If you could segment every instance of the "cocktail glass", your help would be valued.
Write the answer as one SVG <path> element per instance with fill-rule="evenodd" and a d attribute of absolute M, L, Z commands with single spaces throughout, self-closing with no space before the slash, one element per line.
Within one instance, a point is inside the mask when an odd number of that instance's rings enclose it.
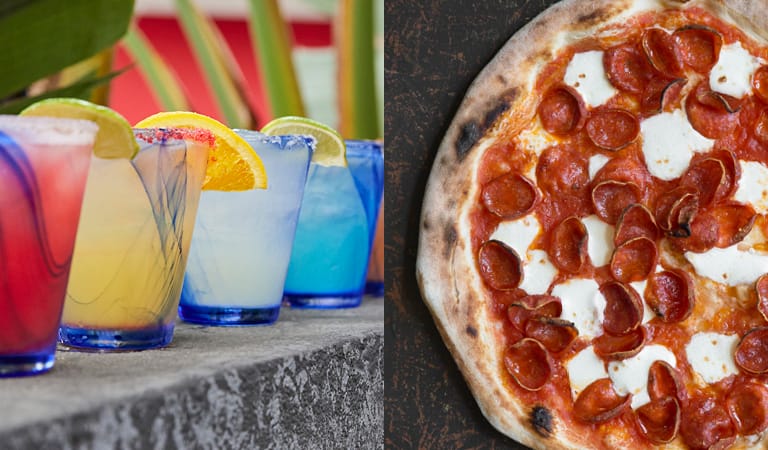
<path fill-rule="evenodd" d="M 49 370 L 54 364 L 56 341 L 70 268 L 70 264 L 94 140 L 99 127 L 90 121 L 33 117 L 0 116 L 0 376 L 31 375 Z"/>
<path fill-rule="evenodd" d="M 277 320 L 281 304 L 285 279 L 309 165 L 314 147 L 314 139 L 295 136 L 268 136 L 252 131 L 236 130 L 254 149 L 261 158 L 269 178 L 267 189 L 234 192 L 206 191 L 202 193 L 179 310 L 182 320 L 212 325 L 233 325 L 270 324 Z"/>
<path fill-rule="evenodd" d="M 203 180 L 206 171 L 210 134 L 201 130 L 148 129 L 133 131 L 141 149 L 133 159 L 103 159 L 94 157 L 84 198 L 82 218 L 76 241 L 70 278 L 59 337 L 61 343 L 74 348 L 97 351 L 137 350 L 164 346 L 171 342 L 184 273 Z"/>
<path fill-rule="evenodd" d="M 328 167 L 311 164 L 298 224 L 285 287 L 285 299 L 294 307 L 317 308 L 341 308 L 358 306 L 362 300 L 373 233 L 383 189 L 383 157 L 380 143 L 373 141 L 347 141 L 347 157 L 350 167 Z"/>

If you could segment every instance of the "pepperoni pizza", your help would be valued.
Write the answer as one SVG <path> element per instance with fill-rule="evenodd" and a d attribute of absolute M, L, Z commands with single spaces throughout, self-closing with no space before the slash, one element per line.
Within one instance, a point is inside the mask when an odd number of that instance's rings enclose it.
<path fill-rule="evenodd" d="M 417 272 L 424 299 L 485 416 L 498 430 L 534 448 L 751 448 L 768 446 L 768 59 L 768 1 L 564 0 L 546 11 L 513 36 L 472 84 L 439 149 L 424 198 Z"/>

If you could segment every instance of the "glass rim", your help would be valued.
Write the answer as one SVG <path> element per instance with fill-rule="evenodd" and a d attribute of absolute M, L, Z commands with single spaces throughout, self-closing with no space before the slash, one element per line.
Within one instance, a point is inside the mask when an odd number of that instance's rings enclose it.
<path fill-rule="evenodd" d="M 215 137 L 210 131 L 198 128 L 183 128 L 161 127 L 155 128 L 132 128 L 133 133 L 135 138 L 145 143 L 152 144 L 158 142 L 162 144 L 171 143 L 192 142 L 213 147 L 215 142 Z"/>
<path fill-rule="evenodd" d="M 302 144 L 306 146 L 312 151 L 314 151 L 317 142 L 314 137 L 307 135 L 267 135 L 258 131 L 245 129 L 236 129 L 238 128 L 232 130 L 247 141 L 251 139 L 261 143 L 276 145 L 280 146 L 281 150 L 289 149 L 291 144 Z"/>
<path fill-rule="evenodd" d="M 21 137 L 36 144 L 49 143 L 56 145 L 93 145 L 99 128 L 95 122 L 89 120 L 40 116 L 21 116 L 0 114 L 0 132 L 14 138 Z"/>

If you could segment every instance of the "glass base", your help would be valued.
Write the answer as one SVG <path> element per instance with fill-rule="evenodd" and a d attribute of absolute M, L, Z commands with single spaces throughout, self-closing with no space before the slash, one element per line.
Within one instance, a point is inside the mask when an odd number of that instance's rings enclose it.
<path fill-rule="evenodd" d="M 196 306 L 185 304 L 181 304 L 178 311 L 182 320 L 193 323 L 207 325 L 221 326 L 266 325 L 273 324 L 278 318 L 280 310 L 280 304 L 273 307 L 261 308 L 221 307 L 212 307 Z"/>
<path fill-rule="evenodd" d="M 41 374 L 50 370 L 54 364 L 55 355 L 53 350 L 49 353 L 20 356 L 0 356 L 0 378 L 7 377 L 27 376 Z"/>
<path fill-rule="evenodd" d="M 286 292 L 284 296 L 284 300 L 289 303 L 291 307 L 296 308 L 330 309 L 349 308 L 353 308 L 359 306 L 362 300 L 362 294 L 358 293 L 354 294 L 342 294 L 338 295 L 330 294 L 296 294 Z"/>
<path fill-rule="evenodd" d="M 365 294 L 377 297 L 384 297 L 384 281 L 367 281 L 365 287 Z"/>
<path fill-rule="evenodd" d="M 65 326 L 61 326 L 59 330 L 59 343 L 79 351 L 112 352 L 142 350 L 163 347 L 167 345 L 173 340 L 174 323 L 163 326 L 150 329 L 132 330 L 121 330 L 117 329 L 105 330 L 84 329 Z"/>

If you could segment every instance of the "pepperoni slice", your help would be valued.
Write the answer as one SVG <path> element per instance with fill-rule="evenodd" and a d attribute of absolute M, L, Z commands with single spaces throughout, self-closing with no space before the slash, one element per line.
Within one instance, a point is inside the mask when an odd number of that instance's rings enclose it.
<path fill-rule="evenodd" d="M 681 417 L 680 434 L 684 441 L 689 447 L 697 449 L 708 449 L 722 441 L 726 441 L 733 437 L 735 430 L 728 414 L 722 406 L 714 398 L 706 396 L 696 396 L 687 403 L 683 405 Z"/>
<path fill-rule="evenodd" d="M 603 57 L 603 62 L 606 74 L 611 84 L 620 90 L 636 94 L 642 93 L 645 85 L 652 75 L 653 71 L 646 57 L 639 49 L 632 45 L 627 44 L 623 44 L 611 48 L 605 51 Z"/>
<path fill-rule="evenodd" d="M 668 396 L 663 398 L 654 400 L 642 406 L 635 411 L 640 429 L 646 438 L 650 441 L 656 444 L 663 444 L 671 442 L 676 436 L 680 427 L 681 417 L 681 411 L 678 399 Z"/>
<path fill-rule="evenodd" d="M 752 133 L 756 140 L 763 144 L 768 144 L 768 111 L 762 110 L 760 114 L 753 124 L 753 128 Z"/>
<path fill-rule="evenodd" d="M 642 301 L 634 289 L 624 284 L 616 282 L 609 282 L 600 286 L 600 290 L 606 301 L 604 312 L 603 328 L 609 333 L 615 335 L 623 335 L 636 329 L 640 326 L 643 314 L 643 310 Z"/>
<path fill-rule="evenodd" d="M 636 329 L 620 336 L 615 336 L 608 334 L 603 334 L 597 337 L 593 341 L 593 346 L 595 354 L 605 359 L 616 360 L 620 360 L 628 358 L 638 354 L 645 344 L 645 332 L 643 327 L 637 327 Z"/>
<path fill-rule="evenodd" d="M 695 188 L 678 186 L 672 190 L 661 195 L 656 200 L 655 214 L 656 221 L 660 228 L 673 236 L 686 237 L 690 235 L 690 229 L 689 224 L 698 210 L 699 203 L 697 190 Z"/>
<path fill-rule="evenodd" d="M 742 106 L 742 100 L 728 95 L 706 89 L 696 91 L 697 99 L 702 105 L 708 106 L 716 110 L 724 110 L 729 113 L 734 113 L 739 111 Z"/>
<path fill-rule="evenodd" d="M 680 185 L 698 190 L 699 194 L 699 202 L 701 206 L 708 206 L 712 204 L 716 198 L 722 198 L 730 187 L 728 184 L 728 180 L 724 163 L 716 158 L 704 158 L 693 162 L 680 180 Z"/>
<path fill-rule="evenodd" d="M 550 378 L 552 370 L 549 356 L 545 348 L 535 339 L 525 338 L 508 348 L 504 355 L 504 363 L 507 370 L 516 382 L 523 388 L 530 391 L 536 391 L 542 388 Z"/>
<path fill-rule="evenodd" d="M 674 77 L 680 77 L 684 75 L 680 52 L 673 36 L 664 30 L 659 28 L 651 28 L 644 31 L 641 40 L 642 46 L 651 65 L 659 72 L 664 75 Z"/>
<path fill-rule="evenodd" d="M 537 181 L 541 189 L 548 193 L 563 196 L 584 196 L 589 183 L 588 160 L 580 151 L 573 151 L 560 147 L 551 147 L 542 153 L 537 164 L 536 175 Z"/>
<path fill-rule="evenodd" d="M 693 92 L 689 94 L 686 100 L 685 105 L 687 117 L 693 128 L 704 136 L 713 139 L 717 139 L 722 138 L 730 134 L 735 127 L 739 124 L 739 118 L 737 112 L 729 112 L 730 104 L 724 97 L 711 91 L 706 80 L 704 80 L 697 85 Z"/>
<path fill-rule="evenodd" d="M 538 198 L 538 191 L 532 182 L 527 178 L 517 173 L 507 173 L 492 180 L 485 185 L 482 190 L 482 199 L 484 204 L 489 211 L 500 217 L 508 219 L 512 219 L 520 217 L 526 214 L 532 210 Z"/>
<path fill-rule="evenodd" d="M 683 88 L 688 81 L 683 78 L 671 79 L 666 77 L 658 76 L 651 79 L 643 90 L 641 98 L 641 112 L 645 115 L 651 115 L 666 111 L 673 109 L 672 107 L 679 98 Z"/>
<path fill-rule="evenodd" d="M 764 385 L 753 382 L 746 382 L 736 385 L 726 398 L 726 405 L 728 412 L 734 423 L 738 432 L 743 435 L 751 435 L 760 433 L 768 427 L 768 390 Z"/>
<path fill-rule="evenodd" d="M 509 320 L 516 329 L 524 333 L 527 322 L 532 318 L 537 317 L 554 318 L 560 316 L 562 310 L 562 306 L 558 298 L 550 295 L 529 295 L 522 298 L 517 302 L 509 306 L 507 310 L 507 316 Z"/>
<path fill-rule="evenodd" d="M 587 134 L 591 141 L 597 146 L 606 150 L 616 151 L 625 147 L 634 141 L 638 136 L 640 129 L 639 120 L 635 115 L 625 110 L 619 109 L 603 109 L 592 112 L 586 122 L 586 128 Z"/>
<path fill-rule="evenodd" d="M 497 290 L 511 290 L 517 288 L 523 278 L 523 273 L 521 260 L 515 251 L 502 242 L 495 240 L 491 240 L 484 243 L 480 248 L 478 254 L 478 259 L 481 276 L 488 286 Z"/>
<path fill-rule="evenodd" d="M 763 102 L 768 103 L 768 66 L 762 66 L 756 70 L 753 75 L 752 80 L 753 91 L 756 97 L 763 101 Z"/>
<path fill-rule="evenodd" d="M 678 372 L 670 365 L 666 361 L 656 360 L 650 367 L 648 377 L 647 391 L 651 400 L 658 400 L 669 396 L 678 398 L 679 393 L 683 392 L 682 386 Z"/>
<path fill-rule="evenodd" d="M 735 363 L 742 369 L 747 372 L 755 374 L 760 374 L 768 372 L 768 327 L 758 327 L 751 330 L 744 335 L 737 347 L 734 357 Z"/>
<path fill-rule="evenodd" d="M 538 108 L 537 112 L 541 121 L 543 128 L 551 134 L 559 136 L 567 136 L 577 131 L 582 127 L 586 114 L 586 108 L 584 103 L 579 94 L 572 88 L 568 86 L 562 85 L 550 89 L 544 96 Z"/>
<path fill-rule="evenodd" d="M 612 225 L 615 225 L 625 208 L 634 203 L 639 203 L 642 198 L 642 194 L 640 189 L 634 182 L 625 182 L 609 180 L 597 184 L 592 191 L 592 201 L 595 212 L 602 220 Z"/>
<path fill-rule="evenodd" d="M 718 228 L 718 240 L 716 246 L 722 248 L 728 247 L 742 241 L 747 234 L 751 231 L 757 216 L 754 210 L 751 206 L 737 203 L 730 203 L 715 207 L 710 214 L 717 220 Z"/>
<path fill-rule="evenodd" d="M 584 422 L 593 423 L 599 423 L 607 421 L 619 415 L 630 404 L 630 395 L 621 396 L 616 393 L 609 378 L 603 378 L 595 381 L 585 388 L 579 395 L 575 401 L 573 410 L 576 417 Z"/>
<path fill-rule="evenodd" d="M 639 237 L 645 237 L 655 242 L 659 236 L 658 228 L 653 215 L 647 207 L 641 204 L 637 203 L 631 205 L 624 210 L 617 223 L 614 238 L 614 245 L 618 246 L 631 239 Z"/>
<path fill-rule="evenodd" d="M 724 186 L 717 190 L 714 201 L 717 202 L 729 197 L 733 194 L 736 189 L 741 173 L 741 168 L 734 154 L 730 150 L 724 149 L 711 151 L 709 154 L 709 158 L 715 159 L 721 162 L 725 170 L 725 178 L 723 182 Z"/>
<path fill-rule="evenodd" d="M 650 274 L 646 291 L 646 300 L 662 322 L 669 323 L 675 323 L 683 321 L 689 317 L 693 309 L 695 289 L 691 278 L 687 273 L 677 270 L 666 270 L 661 272 Z"/>
<path fill-rule="evenodd" d="M 525 327 L 525 335 L 539 342 L 548 350 L 554 353 L 559 353 L 570 345 L 578 335 L 578 331 L 573 323 L 562 319 L 545 317 L 540 316 L 528 320 Z"/>
<path fill-rule="evenodd" d="M 712 214 L 700 214 L 696 215 L 690 223 L 688 236 L 684 237 L 676 237 L 674 236 L 670 238 L 670 243 L 682 252 L 688 251 L 699 253 L 704 252 L 714 247 L 717 243 L 719 239 L 719 226 L 717 221 Z"/>
<path fill-rule="evenodd" d="M 656 266 L 658 257 L 658 250 L 654 241 L 644 237 L 638 237 L 630 240 L 617 247 L 614 251 L 610 265 L 611 273 L 615 279 L 623 283 L 628 283 L 645 279 L 653 271 Z"/>
<path fill-rule="evenodd" d="M 758 298 L 757 307 L 758 310 L 765 320 L 768 321 L 768 274 L 764 274 L 757 279 L 755 286 L 755 290 Z"/>
<path fill-rule="evenodd" d="M 586 262 L 587 254 L 588 234 L 585 226 L 577 217 L 571 216 L 563 221 L 555 227 L 552 233 L 549 249 L 549 253 L 553 263 L 560 269 L 569 273 L 578 273 Z"/>
<path fill-rule="evenodd" d="M 704 74 L 709 73 L 712 67 L 716 64 L 722 44 L 722 37 L 718 32 L 711 28 L 698 25 L 692 25 L 675 30 L 673 36 L 683 63 L 697 72 Z"/>

